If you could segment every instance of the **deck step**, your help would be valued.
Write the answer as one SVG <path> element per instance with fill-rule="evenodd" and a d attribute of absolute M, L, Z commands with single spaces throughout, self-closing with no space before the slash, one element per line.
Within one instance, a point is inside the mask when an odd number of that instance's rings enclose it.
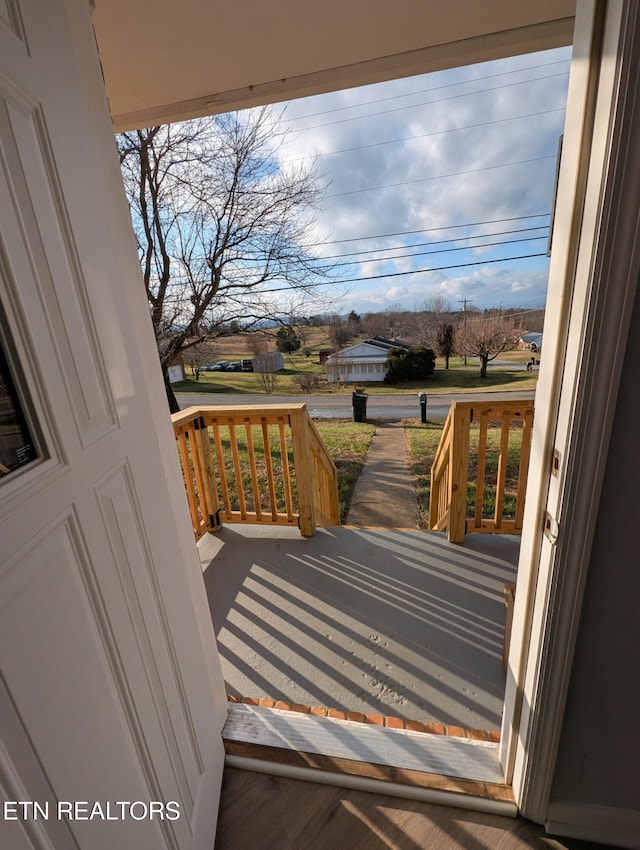
<path fill-rule="evenodd" d="M 377 726 L 245 704 L 230 704 L 223 735 L 227 756 L 247 758 L 296 769 L 313 769 L 338 776 L 343 775 L 420 789 L 429 789 L 455 796 L 461 806 L 468 806 L 470 798 L 479 798 L 505 805 L 505 814 L 512 814 L 515 810 L 511 788 L 505 784 L 498 756 L 499 745 L 495 743 Z"/>

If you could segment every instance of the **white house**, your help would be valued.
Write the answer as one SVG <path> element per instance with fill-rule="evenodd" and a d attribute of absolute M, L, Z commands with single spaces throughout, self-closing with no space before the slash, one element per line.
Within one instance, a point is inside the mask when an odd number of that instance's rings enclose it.
<path fill-rule="evenodd" d="M 228 707 L 132 232 L 112 130 L 145 126 L 569 44 L 573 51 L 549 277 L 544 359 L 541 363 L 501 739 L 501 766 L 520 812 L 555 833 L 638 849 L 640 838 L 637 614 L 640 602 L 637 424 L 640 305 L 640 145 L 640 5 L 635 0 L 397 1 L 392 8 L 380 0 L 250 3 L 158 3 L 124 0 L 0 0 L 0 340 L 33 441 L 34 455 L 0 479 L 0 793 L 5 801 L 35 801 L 52 806 L 49 819 L 0 820 L 0 846 L 9 848 L 197 850 L 212 848 L 224 757 L 221 733 Z M 54 815 L 59 801 L 109 801 L 177 801 L 181 818 L 125 818 L 103 823 Z"/>
<path fill-rule="evenodd" d="M 531 332 L 523 334 L 518 343 L 518 348 L 525 350 L 529 350 L 533 352 L 540 352 L 542 347 L 542 340 L 543 334 L 541 333 Z"/>
<path fill-rule="evenodd" d="M 383 381 L 388 370 L 387 357 L 389 350 L 408 350 L 408 345 L 379 338 L 372 338 L 344 348 L 328 357 L 325 362 L 328 383 L 340 383 L 355 384 L 367 382 Z"/>

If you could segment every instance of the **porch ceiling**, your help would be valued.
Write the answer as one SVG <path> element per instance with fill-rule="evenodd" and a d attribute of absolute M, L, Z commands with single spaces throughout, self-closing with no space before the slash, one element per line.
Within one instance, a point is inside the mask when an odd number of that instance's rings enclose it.
<path fill-rule="evenodd" d="M 97 0 L 93 18 L 115 130 L 120 130 L 313 94 L 568 44 L 571 40 L 575 0 L 489 0 L 483 3 L 467 0 L 396 0 L 391 13 L 388 0 L 327 0 L 323 3 L 251 0 L 233 4 L 185 0 Z"/>

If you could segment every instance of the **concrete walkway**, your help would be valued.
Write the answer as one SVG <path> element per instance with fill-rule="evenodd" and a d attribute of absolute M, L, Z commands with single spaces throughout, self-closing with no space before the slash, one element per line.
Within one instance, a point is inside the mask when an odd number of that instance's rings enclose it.
<path fill-rule="evenodd" d="M 347 525 L 359 527 L 397 528 L 416 529 L 422 527 L 417 500 L 408 466 L 408 451 L 404 428 L 398 423 L 389 422 L 378 427 L 372 440 L 366 459 L 365 465 L 356 485 L 347 519 Z"/>

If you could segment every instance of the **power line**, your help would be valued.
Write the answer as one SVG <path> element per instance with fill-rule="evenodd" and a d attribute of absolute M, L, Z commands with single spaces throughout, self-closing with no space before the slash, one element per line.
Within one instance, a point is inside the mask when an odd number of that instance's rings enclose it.
<path fill-rule="evenodd" d="M 408 109 L 413 109 L 437 103 L 441 103 L 455 99 L 490 92 L 494 92 L 504 89 L 526 84 L 550 79 L 562 76 L 567 76 L 568 72 L 537 77 L 529 80 L 518 81 L 484 89 L 479 89 L 469 92 L 462 93 L 416 104 L 408 105 L 358 116 L 354 116 L 314 125 L 307 127 L 302 127 L 296 128 L 296 132 L 304 132 L 357 120 L 361 120 L 382 115 L 388 115 L 400 111 L 404 111 Z M 286 135 L 285 130 L 275 135 Z"/>
<path fill-rule="evenodd" d="M 327 114 L 331 114 L 362 106 L 366 106 L 391 100 L 396 100 L 400 97 L 407 97 L 445 89 L 474 82 L 486 80 L 514 74 L 567 63 L 571 59 L 564 59 L 546 63 L 539 64 L 497 73 L 480 77 L 466 79 L 440 86 L 432 87 L 376 99 L 355 104 L 350 104 L 343 106 L 317 112 L 294 116 L 287 120 L 294 121 L 303 120 L 308 118 L 321 116 Z"/>
<path fill-rule="evenodd" d="M 532 214 L 475 222 L 452 225 L 442 225 L 414 230 L 347 238 L 311 243 L 301 246 L 306 248 L 324 245 L 340 244 L 375 239 L 391 238 L 393 237 L 443 231 L 494 224 L 525 220 L 535 218 L 550 217 L 550 212 L 544 212 L 539 214 Z"/>
<path fill-rule="evenodd" d="M 415 257 L 454 252 L 476 250 L 474 249 L 493 247 L 534 241 L 547 240 L 547 236 L 544 235 L 535 237 L 526 237 L 519 239 L 507 240 L 468 246 L 444 248 L 440 248 L 432 251 L 423 251 L 412 254 L 395 255 L 390 257 L 383 257 L 348 261 L 336 264 L 335 268 L 341 268 L 353 265 L 361 265 L 365 263 L 373 263 L 388 262 L 400 259 L 412 259 Z"/>
<path fill-rule="evenodd" d="M 522 228 L 514 230 L 499 231 L 491 233 L 471 234 L 466 236 L 454 237 L 447 239 L 430 242 L 420 242 L 407 245 L 396 245 L 384 248 L 374 248 L 334 255 L 322 256 L 323 261 L 364 254 L 386 252 L 401 249 L 409 250 L 415 248 L 446 244 L 451 242 L 455 242 L 472 239 L 486 238 L 495 236 L 510 235 L 521 233 L 528 233 L 537 230 L 543 230 L 548 231 L 549 225 L 546 224 L 528 228 Z M 374 261 L 378 258 L 363 259 L 362 262 Z M 475 247 L 482 247 L 484 246 L 466 246 L 471 249 Z M 524 240 L 508 240 L 515 242 Z"/>
<path fill-rule="evenodd" d="M 445 266 L 409 271 L 396 272 L 389 274 L 382 274 L 352 279 L 340 279 L 335 283 L 348 283 L 387 278 L 426 273 L 436 271 L 485 265 L 500 262 L 506 262 L 548 256 L 545 252 L 513 257 L 492 259 L 479 261 L 468 263 L 463 263 Z"/>
<path fill-rule="evenodd" d="M 437 267 L 369 276 L 347 279 L 327 280 L 320 282 L 306 284 L 294 287 L 286 286 L 256 290 L 261 293 L 270 293 L 282 291 L 289 291 L 294 288 L 300 291 L 314 288 L 346 283 L 357 283 L 371 280 L 395 278 L 400 276 L 413 275 L 446 270 L 487 265 L 502 262 L 507 262 L 548 256 L 545 252 L 531 254 L 466 263 L 461 263 Z"/>
<path fill-rule="evenodd" d="M 357 189 L 323 196 L 327 199 L 362 193 L 370 191 L 375 191 L 388 188 L 393 188 L 441 179 L 498 169 L 515 165 L 528 164 L 551 159 L 556 160 L 556 154 L 551 155 L 495 165 L 455 172 L 443 175 L 438 175 L 429 177 L 372 187 Z"/>
<path fill-rule="evenodd" d="M 308 159 L 334 156 L 368 149 L 376 147 L 432 137 L 460 131 L 490 126 L 515 120 L 549 115 L 556 112 L 565 112 L 564 106 L 559 108 L 521 115 L 468 125 L 406 137 L 356 146 L 349 148 L 325 152 L 319 152 L 289 159 L 279 160 L 283 164 L 299 162 Z"/>

